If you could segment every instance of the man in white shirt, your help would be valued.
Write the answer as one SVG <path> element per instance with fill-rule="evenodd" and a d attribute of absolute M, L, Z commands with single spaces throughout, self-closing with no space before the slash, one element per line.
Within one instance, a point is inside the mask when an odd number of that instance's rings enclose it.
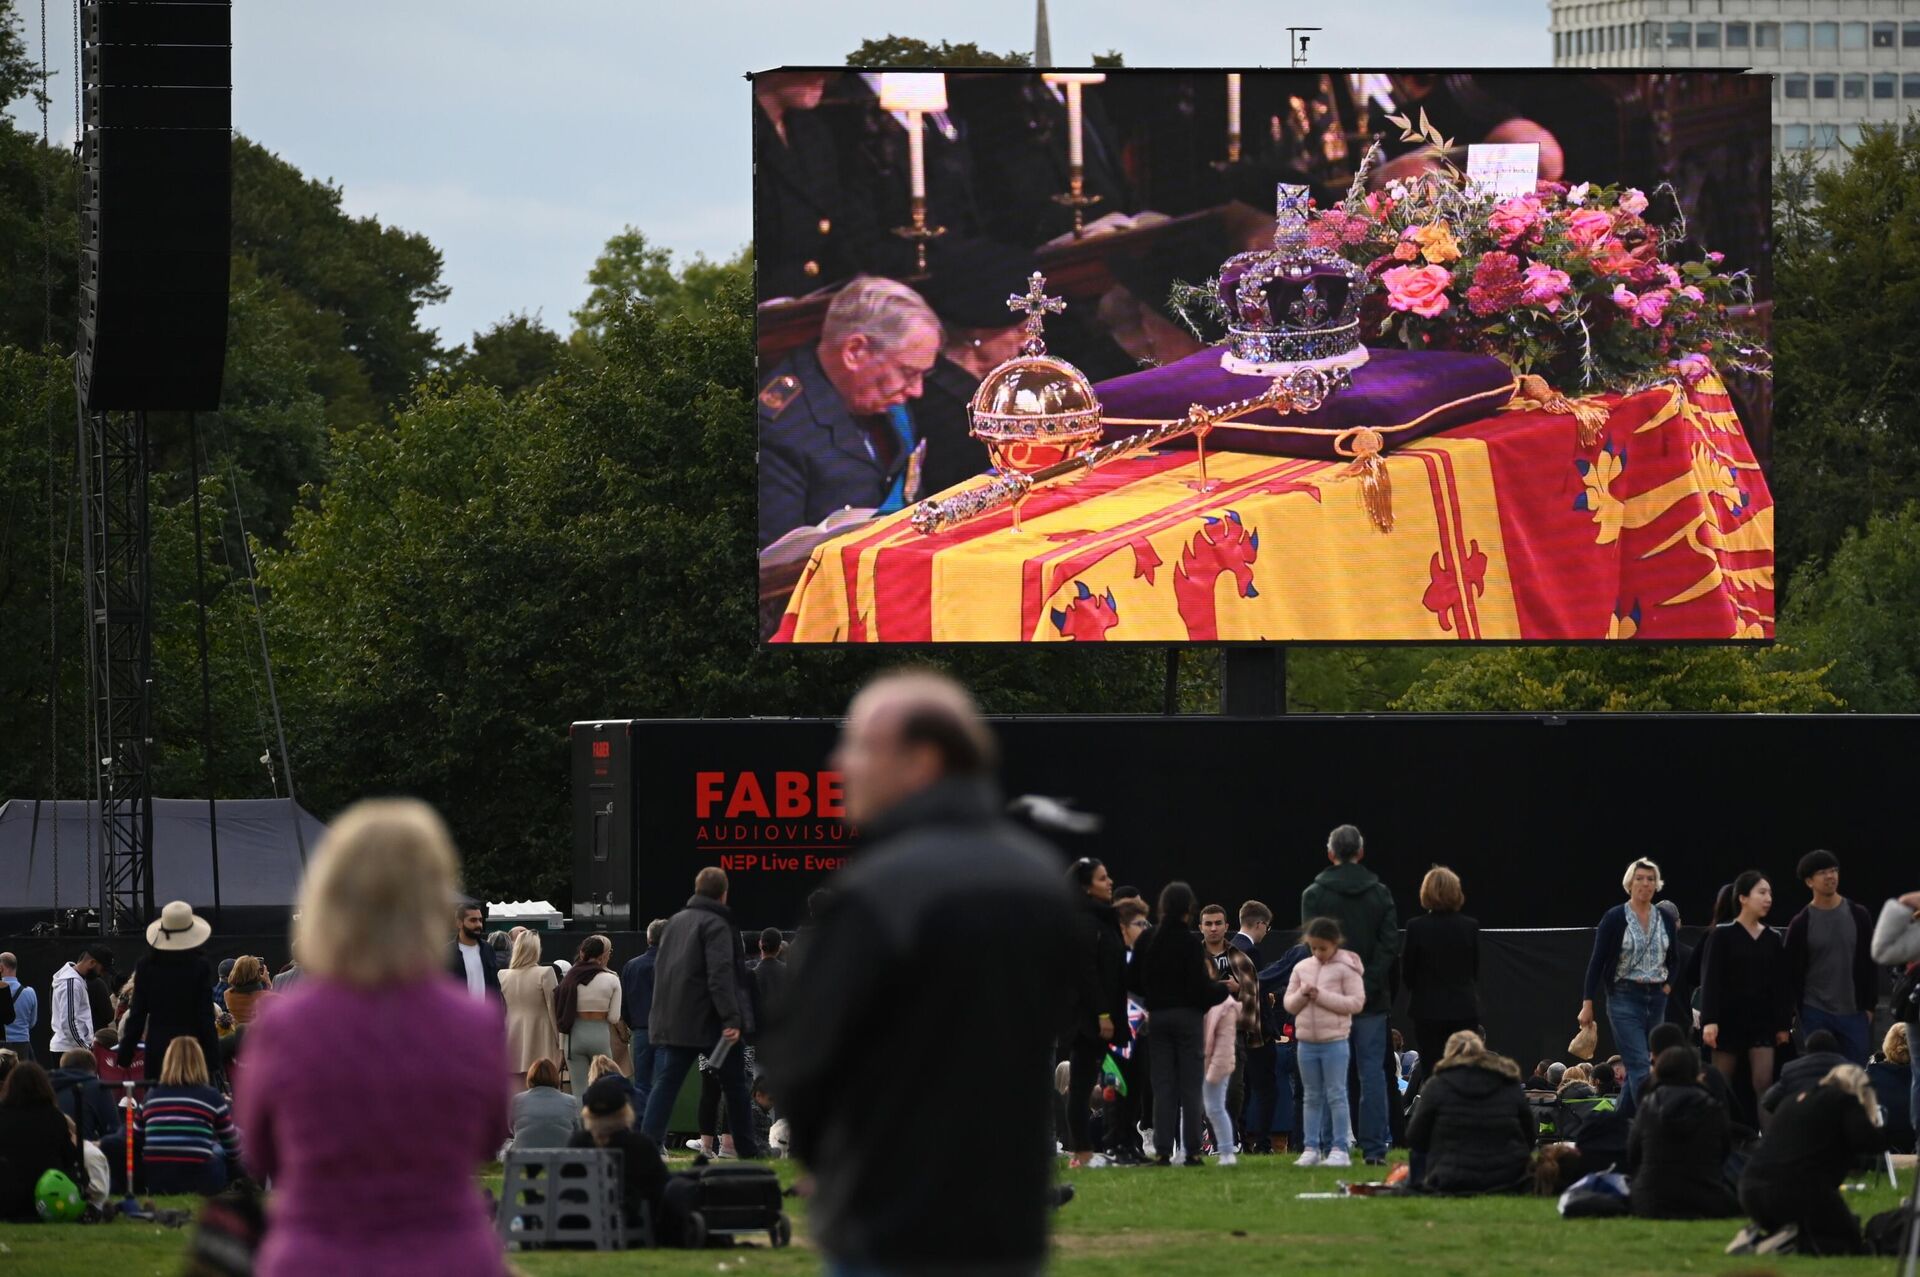
<path fill-rule="evenodd" d="M 464 980 L 469 994 L 474 997 L 500 996 L 497 971 L 497 958 L 492 946 L 484 942 L 485 921 L 483 908 L 477 904 L 467 904 L 460 907 L 456 917 L 458 931 L 451 949 L 449 971 L 457 978 Z"/>
<path fill-rule="evenodd" d="M 69 1050 L 92 1050 L 93 1019 L 86 978 L 99 969 L 99 964 L 88 950 L 83 950 L 77 959 L 62 966 L 53 976 L 50 996 L 52 1040 L 49 1047 L 55 1058 Z"/>

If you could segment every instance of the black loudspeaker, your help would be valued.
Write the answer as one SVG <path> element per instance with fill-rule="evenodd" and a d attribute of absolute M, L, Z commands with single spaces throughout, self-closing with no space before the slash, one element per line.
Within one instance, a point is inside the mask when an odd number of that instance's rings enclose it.
<path fill-rule="evenodd" d="M 176 3 L 169 0 L 96 0 L 82 8 L 85 137 L 82 143 L 82 211 L 77 384 L 87 411 L 212 410 L 219 405 L 226 342 L 231 214 L 231 3 Z"/>
<path fill-rule="evenodd" d="M 574 723 L 570 729 L 574 803 L 573 833 L 574 863 L 571 916 L 575 923 L 609 929 L 629 929 L 636 925 L 633 909 L 633 848 L 634 756 L 631 725 L 627 720 Z"/>

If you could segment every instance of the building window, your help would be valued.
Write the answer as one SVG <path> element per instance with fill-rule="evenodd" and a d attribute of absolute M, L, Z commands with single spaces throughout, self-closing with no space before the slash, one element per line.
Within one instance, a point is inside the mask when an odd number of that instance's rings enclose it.
<path fill-rule="evenodd" d="M 1838 145 L 1838 126 L 1831 124 L 1820 124 L 1813 127 L 1813 145 L 1819 149 L 1831 149 Z"/>
<path fill-rule="evenodd" d="M 1901 44 L 1903 48 L 1920 48 L 1920 22 L 1904 22 L 1901 29 Z"/>
<path fill-rule="evenodd" d="M 1857 122 L 1840 125 L 1839 139 L 1842 144 L 1849 147 L 1858 146 L 1861 140 L 1861 127 Z"/>
<path fill-rule="evenodd" d="M 1887 20 L 1873 23 L 1871 44 L 1873 48 L 1885 48 L 1890 49 L 1896 47 L 1896 24 Z"/>
<path fill-rule="evenodd" d="M 1644 39 L 1646 48 L 1662 48 L 1662 28 L 1658 22 L 1646 22 L 1644 26 Z"/>
<path fill-rule="evenodd" d="M 1784 138 L 1785 148 L 1791 150 L 1803 149 L 1808 146 L 1810 135 L 1810 126 L 1806 124 L 1787 124 L 1784 130 Z"/>
<path fill-rule="evenodd" d="M 1850 51 L 1867 49 L 1868 25 L 1863 22 L 1850 22 L 1843 25 L 1842 34 L 1842 49 Z"/>
<path fill-rule="evenodd" d="M 1783 28 L 1783 49 L 1787 51 L 1806 51 L 1809 46 L 1809 31 L 1808 24 L 1803 22 L 1787 22 Z"/>
<path fill-rule="evenodd" d="M 1818 51 L 1836 51 L 1838 47 L 1838 24 L 1833 22 L 1820 22 L 1813 24 L 1813 50 Z"/>
<path fill-rule="evenodd" d="M 1902 75 L 1902 98 L 1908 100 L 1920 100 L 1920 74 L 1906 73 Z"/>
<path fill-rule="evenodd" d="M 1696 25 L 1695 34 L 1696 47 L 1702 49 L 1718 49 L 1720 45 L 1721 28 L 1718 22 L 1704 22 Z"/>
<path fill-rule="evenodd" d="M 1867 88 L 1868 76 L 1863 73 L 1849 73 L 1843 77 L 1843 98 L 1850 101 L 1864 101 L 1867 96 Z"/>
<path fill-rule="evenodd" d="M 1817 100 L 1833 100 L 1837 95 L 1838 75 L 1830 73 L 1824 73 L 1813 76 L 1813 97 Z"/>
<path fill-rule="evenodd" d="M 1725 31 L 1726 44 L 1727 48 L 1749 48 L 1750 30 L 1750 25 L 1746 22 L 1728 22 Z"/>
<path fill-rule="evenodd" d="M 1691 48 L 1692 28 L 1691 23 L 1677 22 L 1668 24 L 1667 35 L 1667 42 L 1669 47 L 1678 48 Z"/>
<path fill-rule="evenodd" d="M 1788 100 L 1806 100 L 1809 96 L 1809 75 L 1802 73 L 1795 73 L 1782 76 L 1784 97 Z"/>
<path fill-rule="evenodd" d="M 1755 47 L 1762 49 L 1779 49 L 1781 41 L 1780 23 L 1775 22 L 1759 22 L 1755 29 Z"/>
<path fill-rule="evenodd" d="M 1877 100 L 1890 100 L 1896 97 L 1896 75 L 1890 72 L 1874 73 L 1872 80 L 1872 97 Z"/>

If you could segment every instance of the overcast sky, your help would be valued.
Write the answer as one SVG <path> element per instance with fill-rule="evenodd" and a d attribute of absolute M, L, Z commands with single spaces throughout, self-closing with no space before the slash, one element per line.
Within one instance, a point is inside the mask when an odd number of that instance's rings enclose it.
<path fill-rule="evenodd" d="M 583 276 L 607 238 L 628 223 L 682 255 L 729 256 L 751 235 L 750 112 L 744 73 L 783 64 L 840 64 L 863 39 L 890 34 L 977 44 L 995 51 L 1032 49 L 1034 0 L 985 0 L 945 7 L 863 0 L 704 0 L 550 0 L 542 5 L 485 0 L 237 0 L 234 6 L 234 122 L 238 129 L 314 177 L 338 182 L 348 211 L 423 233 L 442 251 L 451 298 L 425 315 L 450 344 L 514 311 L 536 312 L 561 333 L 586 291 Z M 1320 16 L 1259 0 L 1105 0 L 1049 0 L 1054 61 L 1069 66 L 1112 48 L 1132 66 L 1285 65 L 1287 22 L 1324 25 L 1311 48 L 1314 64 L 1325 66 L 1536 66 L 1549 64 L 1548 7 L 1542 0 L 1363 0 Z M 55 140 L 72 137 L 71 29 L 67 6 L 50 4 Z M 30 51 L 38 51 L 38 13 L 20 0 Z"/>

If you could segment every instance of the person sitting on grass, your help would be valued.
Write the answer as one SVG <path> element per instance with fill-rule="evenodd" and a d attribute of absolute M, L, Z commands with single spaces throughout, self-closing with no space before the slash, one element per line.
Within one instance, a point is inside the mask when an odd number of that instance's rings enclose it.
<path fill-rule="evenodd" d="M 1889 1027 L 1879 1051 L 1868 1064 L 1869 1078 L 1881 1100 L 1890 1147 L 1897 1150 L 1914 1148 L 1915 1136 L 1909 1091 L 1911 1080 L 1911 1059 L 1909 1043 L 1909 1024 L 1897 1020 Z"/>
<path fill-rule="evenodd" d="M 1852 1062 L 1843 1052 L 1837 1035 L 1825 1029 L 1819 1029 L 1805 1036 L 1802 1054 L 1782 1068 L 1778 1080 L 1759 1098 L 1758 1109 L 1763 1128 L 1770 1122 L 1774 1112 L 1786 1096 L 1815 1085 L 1840 1064 Z"/>
<path fill-rule="evenodd" d="M 1643 1092 L 1631 1124 L 1626 1169 L 1630 1178 L 1632 1214 L 1640 1217 L 1670 1219 L 1721 1218 L 1740 1214 L 1739 1204 L 1725 1178 L 1724 1165 L 1731 1146 L 1731 1127 L 1728 1111 L 1701 1082 L 1702 1062 L 1697 1052 L 1687 1045 L 1672 1045 L 1656 1058 L 1650 1087 Z"/>
<path fill-rule="evenodd" d="M 512 1148 L 519 1150 L 564 1148 L 580 1128 L 580 1102 L 559 1088 L 559 1069 L 551 1058 L 539 1058 L 529 1067 L 526 1077 L 526 1090 L 514 1095 L 512 1102 Z"/>
<path fill-rule="evenodd" d="M 38 1218 L 35 1197 L 38 1180 L 49 1170 L 63 1171 L 77 1187 L 87 1184 L 81 1152 L 73 1137 L 71 1123 L 57 1108 L 48 1073 L 35 1062 L 16 1063 L 7 1074 L 4 1089 L 0 1089 L 0 1221 L 32 1221 Z"/>
<path fill-rule="evenodd" d="M 168 1043 L 157 1085 L 151 1088 L 137 1116 L 135 1137 L 141 1143 L 148 1191 L 155 1193 L 195 1193 L 208 1196 L 223 1189 L 238 1164 L 239 1143 L 228 1100 L 211 1083 L 206 1057 L 197 1038 L 179 1035 Z"/>
<path fill-rule="evenodd" d="M 1509 1058 L 1488 1051 L 1482 1038 L 1471 1030 L 1459 1030 L 1449 1037 L 1443 1057 L 1434 1065 L 1431 1077 L 1422 1087 L 1408 1129 L 1408 1142 L 1415 1159 L 1411 1180 L 1425 1192 L 1462 1195 L 1516 1191 L 1527 1185 L 1536 1123 L 1521 1085 L 1520 1067 Z"/>
<path fill-rule="evenodd" d="M 1860 1224 L 1840 1194 L 1838 1185 L 1860 1156 L 1883 1152 L 1887 1144 L 1877 1099 L 1863 1068 L 1845 1063 L 1831 1070 L 1819 1084 L 1795 1092 L 1778 1104 L 1770 1126 L 1748 1162 L 1739 1182 L 1739 1203 L 1752 1220 L 1728 1248 L 1727 1254 L 1796 1252 L 1826 1256 L 1865 1253 Z"/>
<path fill-rule="evenodd" d="M 587 1086 L 583 1099 L 582 1126 L 568 1140 L 567 1147 L 579 1149 L 612 1149 L 622 1154 L 622 1213 L 629 1228 L 639 1225 L 643 1203 L 653 1218 L 656 1245 L 681 1245 L 686 1208 L 696 1189 L 690 1176 L 670 1176 L 658 1146 L 637 1127 L 631 1104 L 631 1087 L 617 1071 Z"/>

